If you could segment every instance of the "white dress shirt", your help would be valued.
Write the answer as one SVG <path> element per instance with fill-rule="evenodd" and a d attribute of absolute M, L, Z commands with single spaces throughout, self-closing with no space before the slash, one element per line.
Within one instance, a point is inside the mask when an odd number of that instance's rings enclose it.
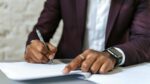
<path fill-rule="evenodd" d="M 108 18 L 111 2 L 111 0 L 88 0 L 88 5 L 87 16 L 86 29 L 84 41 L 84 49 L 92 49 L 97 51 L 101 51 L 105 50 L 105 43 L 106 29 Z M 122 65 L 123 64 L 125 60 L 125 56 L 122 50 L 118 48 L 115 48 L 123 54 L 123 60 L 120 65 Z"/>

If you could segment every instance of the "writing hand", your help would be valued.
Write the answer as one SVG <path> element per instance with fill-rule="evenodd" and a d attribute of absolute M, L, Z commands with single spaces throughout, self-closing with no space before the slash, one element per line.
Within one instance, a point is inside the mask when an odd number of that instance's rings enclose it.
<path fill-rule="evenodd" d="M 24 57 L 27 62 L 34 63 L 47 63 L 50 59 L 54 58 L 54 56 L 57 50 L 52 44 L 48 43 L 47 44 L 50 50 L 49 52 L 48 50 L 42 42 L 38 40 L 33 40 L 32 39 L 31 44 L 28 45 L 26 49 Z"/>

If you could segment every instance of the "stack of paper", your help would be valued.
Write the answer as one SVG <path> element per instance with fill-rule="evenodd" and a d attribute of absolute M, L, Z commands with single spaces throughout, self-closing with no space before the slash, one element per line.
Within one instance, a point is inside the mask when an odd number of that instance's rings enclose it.
<path fill-rule="evenodd" d="M 70 75 L 79 74 L 85 77 L 89 77 L 85 80 L 88 80 L 94 82 L 98 84 L 150 84 L 150 63 L 145 63 L 141 64 L 127 67 L 120 67 L 107 74 L 94 74 L 90 76 L 90 73 L 84 73 L 79 70 L 78 71 L 74 71 L 67 75 Z M 62 71 L 66 65 L 66 64 L 32 64 L 24 62 L 16 62 L 12 63 L 0 63 L 0 68 L 3 73 L 9 78 L 15 80 L 27 80 L 40 78 L 53 77 L 61 76 L 65 76 Z"/>
<path fill-rule="evenodd" d="M 12 63 L 0 63 L 0 68 L 3 73 L 5 73 L 5 75 L 9 78 L 13 80 L 28 80 L 42 78 L 50 77 L 54 77 L 68 75 L 78 74 L 82 75 L 86 77 L 90 75 L 90 73 L 82 73 L 82 72 L 78 70 L 79 71 L 74 71 L 69 74 L 63 74 L 63 72 L 62 72 L 64 68 L 67 65 L 65 64 L 33 64 L 25 62 L 16 62 Z"/>

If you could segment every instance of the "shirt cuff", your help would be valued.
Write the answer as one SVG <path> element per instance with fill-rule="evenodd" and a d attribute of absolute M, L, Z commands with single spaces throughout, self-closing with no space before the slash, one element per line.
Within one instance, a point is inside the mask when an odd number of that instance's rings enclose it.
<path fill-rule="evenodd" d="M 120 66 L 124 64 L 125 62 L 125 54 L 124 53 L 120 48 L 114 47 L 115 49 L 119 51 L 122 55 L 122 60 L 120 64 L 119 63 Z"/>

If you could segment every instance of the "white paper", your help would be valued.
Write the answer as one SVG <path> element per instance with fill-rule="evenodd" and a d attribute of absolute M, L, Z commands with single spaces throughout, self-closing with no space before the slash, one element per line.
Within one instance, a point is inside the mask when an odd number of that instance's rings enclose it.
<path fill-rule="evenodd" d="M 3 73 L 5 73 L 5 75 L 9 78 L 13 80 L 25 80 L 34 79 L 41 78 L 52 77 L 63 76 L 66 74 L 63 74 L 63 70 L 66 65 L 67 64 L 34 64 L 23 62 L 16 62 L 12 63 L 0 63 L 0 68 Z M 83 73 L 82 72 L 78 70 L 79 71 L 74 71 L 70 73 L 72 74 L 76 74 L 87 75 L 89 74 Z M 68 73 L 67 75 L 69 75 Z"/>
<path fill-rule="evenodd" d="M 95 75 L 97 74 L 91 76 L 88 80 L 92 81 L 98 84 L 102 84 L 100 83 L 105 84 L 150 84 L 150 66 L 147 65 L 150 65 L 149 63 L 143 63 L 145 64 L 141 64 L 127 67 L 122 67 L 118 68 L 111 72 L 107 74 L 99 74 Z"/>
<path fill-rule="evenodd" d="M 150 63 L 145 63 L 141 64 L 127 67 L 120 67 L 107 74 L 93 74 L 91 77 L 90 73 L 84 73 L 79 70 L 77 71 L 72 71 L 71 74 L 80 74 L 87 77 L 90 77 L 86 79 L 93 82 L 95 82 L 97 84 L 150 84 Z M 66 65 L 67 64 L 32 64 L 24 62 L 15 62 L 13 63 L 0 63 L 0 68 L 5 75 L 9 78 L 15 80 L 22 80 L 35 79 L 40 78 L 53 77 L 62 76 L 64 75 L 62 71 Z"/>

